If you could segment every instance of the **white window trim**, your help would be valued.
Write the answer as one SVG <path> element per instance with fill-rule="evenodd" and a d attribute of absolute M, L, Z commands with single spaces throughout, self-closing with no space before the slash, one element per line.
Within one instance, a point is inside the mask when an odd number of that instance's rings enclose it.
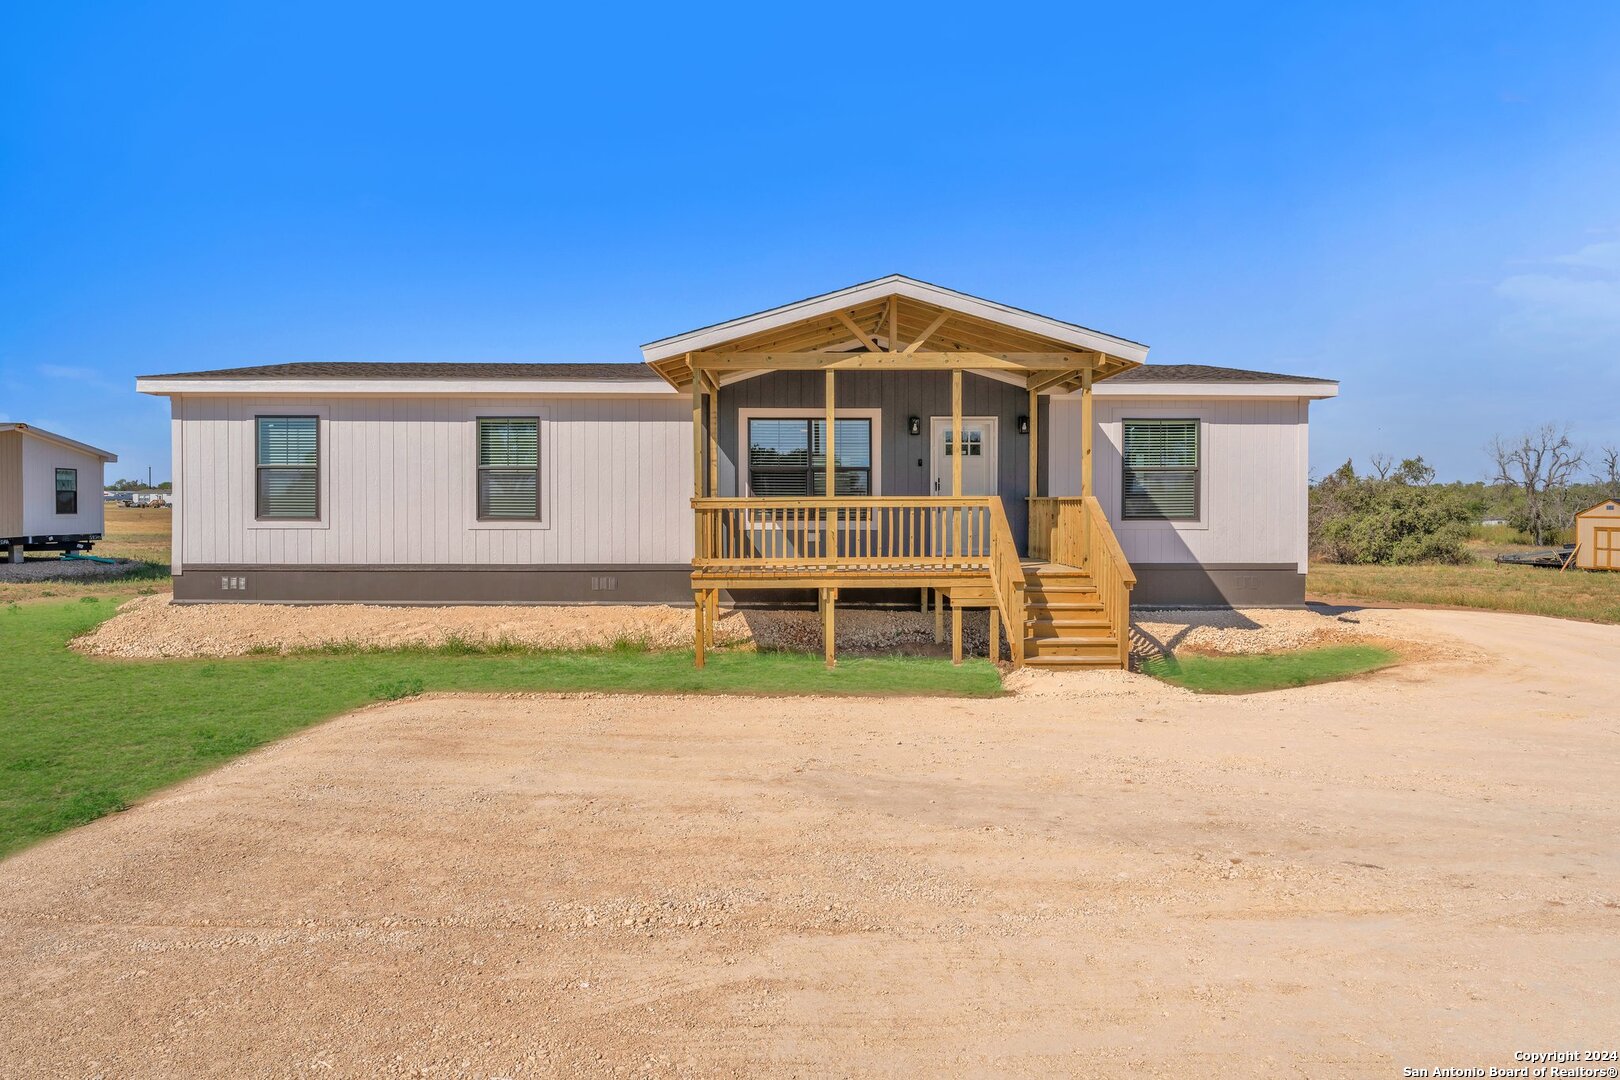
<path fill-rule="evenodd" d="M 482 531 L 525 531 L 552 529 L 552 494 L 555 488 L 556 464 L 553 450 L 550 408 L 545 405 L 514 401 L 489 403 L 467 407 L 463 426 L 463 456 L 452 466 L 466 471 L 462 514 L 466 529 Z M 481 520 L 478 515 L 477 495 L 478 477 L 477 421 L 481 419 L 534 417 L 538 424 L 539 465 L 537 471 L 539 520 L 519 519 Z"/>
<path fill-rule="evenodd" d="M 1139 408 L 1121 405 L 1119 415 L 1104 426 L 1115 453 L 1113 466 L 1117 474 L 1112 510 L 1111 523 L 1117 532 L 1207 531 L 1210 527 L 1210 510 L 1209 487 L 1211 471 L 1207 466 L 1209 419 L 1199 408 Z M 1194 420 L 1198 421 L 1199 479 L 1199 517 L 1195 519 L 1168 520 L 1160 519 L 1126 519 L 1123 514 L 1123 425 L 1126 420 L 1153 420 L 1157 419 Z"/>
<path fill-rule="evenodd" d="M 737 488 L 743 497 L 750 497 L 748 457 L 748 425 L 752 418 L 825 420 L 825 410 L 807 407 L 792 408 L 772 407 L 768 408 L 742 408 L 737 411 L 738 423 L 735 465 Z M 882 410 L 878 408 L 835 408 L 835 419 L 866 419 L 871 421 L 872 445 L 872 497 L 882 496 Z"/>
<path fill-rule="evenodd" d="M 287 405 L 276 407 L 250 406 L 250 441 L 248 488 L 252 501 L 247 529 L 252 530 L 326 530 L 331 527 L 332 513 L 331 488 L 331 439 L 330 407 L 323 405 Z M 302 417 L 315 416 L 317 420 L 317 454 L 318 518 L 311 519 L 266 520 L 257 518 L 258 480 L 258 420 L 267 417 Z"/>

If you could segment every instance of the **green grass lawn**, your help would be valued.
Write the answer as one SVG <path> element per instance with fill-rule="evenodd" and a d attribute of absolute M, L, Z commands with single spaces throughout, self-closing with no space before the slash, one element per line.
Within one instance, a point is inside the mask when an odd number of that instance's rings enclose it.
<path fill-rule="evenodd" d="M 1396 604 L 1426 604 L 1534 614 L 1620 624 L 1620 572 L 1568 571 L 1498 564 L 1483 558 L 1464 565 L 1367 566 L 1312 563 L 1306 585 L 1312 598 Z"/>
<path fill-rule="evenodd" d="M 712 652 L 704 671 L 695 670 L 690 652 L 547 653 L 517 650 L 465 651 L 337 652 L 290 656 L 254 656 L 223 660 L 119 661 L 86 658 L 66 648 L 67 642 L 111 615 L 119 600 L 98 595 L 5 605 L 0 616 L 0 854 L 122 808 L 155 789 L 186 778 L 300 728 L 367 703 L 429 691 L 615 691 L 648 693 L 897 694 L 995 695 L 1001 692 L 999 672 L 986 659 L 957 666 L 933 658 L 843 658 L 828 672 L 819 654 Z"/>
<path fill-rule="evenodd" d="M 1395 653 L 1381 648 L 1357 645 L 1328 647 L 1284 653 L 1232 656 L 1189 655 L 1148 660 L 1141 665 L 1142 672 L 1200 693 L 1249 693 L 1293 687 L 1345 678 L 1391 665 L 1399 660 Z"/>

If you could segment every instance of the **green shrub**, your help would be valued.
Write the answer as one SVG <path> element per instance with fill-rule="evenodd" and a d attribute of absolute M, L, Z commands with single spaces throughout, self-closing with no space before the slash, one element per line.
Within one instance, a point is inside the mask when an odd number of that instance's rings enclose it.
<path fill-rule="evenodd" d="M 1313 487 L 1310 494 L 1311 548 L 1314 556 L 1326 562 L 1387 565 L 1429 562 L 1462 563 L 1470 560 L 1466 545 L 1479 509 L 1468 496 L 1449 486 L 1430 484 L 1433 474 L 1418 458 L 1409 460 L 1387 477 L 1358 476 L 1350 461 Z"/>

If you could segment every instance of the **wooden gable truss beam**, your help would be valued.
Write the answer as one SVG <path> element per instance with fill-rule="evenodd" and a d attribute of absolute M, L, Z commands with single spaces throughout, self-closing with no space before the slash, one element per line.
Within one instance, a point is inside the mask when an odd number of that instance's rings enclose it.
<path fill-rule="evenodd" d="M 1090 363 L 1084 354 L 1054 353 L 991 353 L 960 350 L 956 351 L 903 353 L 869 352 L 697 352 L 690 354 L 693 369 L 715 372 L 761 370 L 944 370 L 981 368 L 1015 371 L 1047 371 L 1073 378 Z"/>

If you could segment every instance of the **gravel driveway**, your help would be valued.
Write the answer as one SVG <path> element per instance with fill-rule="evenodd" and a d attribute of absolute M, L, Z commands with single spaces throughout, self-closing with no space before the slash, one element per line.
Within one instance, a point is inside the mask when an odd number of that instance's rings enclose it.
<path fill-rule="evenodd" d="M 1018 677 L 1020 696 L 990 701 L 541 697 L 421 699 L 351 714 L 0 863 L 0 1075 L 303 1076 L 1218 1075 L 1398 1076 L 1405 1067 L 1512 1065 L 1513 1051 L 1610 1047 L 1620 1012 L 1620 721 L 1611 677 L 1620 662 L 1620 629 L 1489 613 L 1395 612 L 1409 636 L 1459 643 L 1450 655 L 1354 681 L 1244 698 L 1197 698 L 1126 673 Z"/>

